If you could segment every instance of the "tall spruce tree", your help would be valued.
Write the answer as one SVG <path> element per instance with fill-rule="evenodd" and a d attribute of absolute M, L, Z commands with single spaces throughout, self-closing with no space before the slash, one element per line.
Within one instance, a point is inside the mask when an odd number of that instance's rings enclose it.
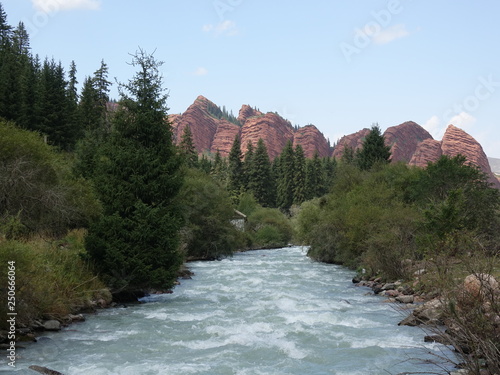
<path fill-rule="evenodd" d="M 306 180 L 306 161 L 303 149 L 301 145 L 297 144 L 295 148 L 294 155 L 294 170 L 293 197 L 293 203 L 299 205 L 306 200 L 307 191 Z"/>
<path fill-rule="evenodd" d="M 244 187 L 243 164 L 242 160 L 241 143 L 239 135 L 237 134 L 234 139 L 228 158 L 228 190 L 232 199 L 236 200 L 239 195 Z"/>
<path fill-rule="evenodd" d="M 191 130 L 189 125 L 186 125 L 184 129 L 181 137 L 181 141 L 179 145 L 180 151 L 184 158 L 186 165 L 191 168 L 194 168 L 198 166 L 198 156 L 194 144 Z"/>
<path fill-rule="evenodd" d="M 356 155 L 356 160 L 358 165 L 361 170 L 369 170 L 377 163 L 389 163 L 389 159 L 391 155 L 390 147 L 385 145 L 385 140 L 378 125 L 379 124 L 374 124 L 365 139 L 362 147 Z"/>
<path fill-rule="evenodd" d="M 244 189 L 249 191 L 250 187 L 250 185 L 249 187 L 250 181 L 254 178 L 252 175 L 254 172 L 253 165 L 254 151 L 254 147 L 252 142 L 248 140 L 247 146 L 247 150 L 246 150 L 243 162 L 243 179 Z"/>
<path fill-rule="evenodd" d="M 283 149 L 277 165 L 277 203 L 278 207 L 287 210 L 291 207 L 294 201 L 295 165 L 295 156 L 292 142 L 289 140 Z"/>
<path fill-rule="evenodd" d="M 314 158 L 306 160 L 306 200 L 309 200 L 319 196 L 323 195 L 324 185 L 324 175 L 321 160 L 319 157 L 317 150 L 312 157 Z"/>
<path fill-rule="evenodd" d="M 167 110 L 165 90 L 162 86 L 162 77 L 159 70 L 162 63 L 155 60 L 154 56 L 140 49 L 132 58 L 132 65 L 137 68 L 137 73 L 128 83 L 120 85 L 121 108 L 113 118 L 114 131 L 101 147 L 99 162 L 96 168 L 94 182 L 103 205 L 104 211 L 102 217 L 90 227 L 86 242 L 87 249 L 109 284 L 116 290 L 125 289 L 131 291 L 139 289 L 156 288 L 166 289 L 173 286 L 182 257 L 178 251 L 179 241 L 179 232 L 182 222 L 180 211 L 176 198 L 183 183 L 181 168 L 182 160 L 173 144 L 171 126 L 166 119 Z"/>
<path fill-rule="evenodd" d="M 261 137 L 257 143 L 257 147 L 252 158 L 252 164 L 250 177 L 248 187 L 259 204 L 265 207 L 274 207 L 275 203 L 275 195 L 276 189 L 269 156 L 264 142 Z"/>

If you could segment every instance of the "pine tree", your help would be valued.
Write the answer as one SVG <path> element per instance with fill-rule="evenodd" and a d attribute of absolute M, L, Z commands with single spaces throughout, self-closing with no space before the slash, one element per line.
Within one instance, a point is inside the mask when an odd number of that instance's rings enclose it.
<path fill-rule="evenodd" d="M 179 145 L 180 151 L 183 156 L 188 167 L 193 168 L 198 167 L 198 158 L 197 153 L 195 148 L 191 131 L 189 125 L 186 125 L 183 131 L 180 144 Z"/>
<path fill-rule="evenodd" d="M 128 83 L 120 85 L 120 108 L 113 119 L 114 131 L 102 147 L 94 181 L 104 208 L 103 217 L 90 227 L 86 242 L 87 250 L 113 288 L 131 290 L 153 288 L 167 289 L 173 286 L 182 258 L 178 251 L 179 241 L 179 231 L 182 223 L 180 210 L 176 198 L 184 181 L 181 171 L 182 160 L 173 144 L 171 125 L 166 119 L 167 108 L 166 103 L 167 96 L 162 86 L 162 77 L 159 70 L 162 63 L 155 60 L 153 56 L 141 50 L 132 56 L 132 65 L 139 70 Z"/>
<path fill-rule="evenodd" d="M 278 207 L 287 210 L 291 207 L 294 201 L 294 186 L 295 178 L 294 180 L 295 168 L 295 157 L 292 142 L 289 140 L 282 151 L 277 166 L 277 203 Z"/>
<path fill-rule="evenodd" d="M 275 203 L 275 196 L 276 188 L 268 153 L 264 141 L 260 138 L 257 144 L 257 147 L 252 159 L 252 164 L 248 188 L 253 194 L 258 203 L 265 207 L 274 207 Z"/>
<path fill-rule="evenodd" d="M 322 164 L 317 151 L 316 151 L 312 159 L 308 159 L 306 162 L 306 201 L 320 196 L 324 194 L 323 192 L 324 188 L 323 187 L 325 182 L 323 177 L 324 177 L 323 171 Z"/>
<path fill-rule="evenodd" d="M 239 135 L 237 134 L 234 139 L 233 144 L 228 157 L 228 190 L 233 200 L 237 200 L 237 198 L 241 192 L 244 187 L 243 163 L 242 160 L 241 143 Z"/>
<path fill-rule="evenodd" d="M 354 149 L 350 146 L 346 144 L 344 144 L 343 153 L 342 151 L 341 161 L 346 164 L 354 164 L 355 162 L 355 153 Z"/>
<path fill-rule="evenodd" d="M 337 167 L 337 159 L 334 157 L 331 158 L 329 157 L 323 159 L 322 164 L 322 175 L 323 183 L 320 190 L 319 195 L 320 196 L 327 194 L 330 190 L 331 187 L 334 183 L 336 175 Z"/>
<path fill-rule="evenodd" d="M 11 39 L 12 27 L 8 24 L 7 19 L 7 15 L 3 8 L 3 6 L 0 2 L 0 51 L 2 51 L 4 47 L 5 47 L 11 44 Z"/>
<path fill-rule="evenodd" d="M 248 141 L 247 145 L 247 149 L 244 157 L 243 164 L 243 182 L 244 188 L 245 190 L 249 190 L 249 186 L 250 182 L 255 178 L 252 175 L 254 171 L 253 165 L 254 151 L 254 147 L 252 142 Z"/>
<path fill-rule="evenodd" d="M 294 155 L 294 171 L 293 196 L 293 203 L 299 205 L 306 200 L 307 191 L 306 184 L 306 161 L 303 149 L 301 145 L 297 144 L 295 148 Z"/>
<path fill-rule="evenodd" d="M 390 147 L 385 145 L 385 140 L 378 125 L 379 124 L 374 124 L 371 129 L 370 133 L 366 137 L 363 143 L 362 149 L 357 154 L 356 158 L 358 165 L 361 170 L 370 170 L 375 163 L 389 163 L 390 155 L 391 157 Z"/>

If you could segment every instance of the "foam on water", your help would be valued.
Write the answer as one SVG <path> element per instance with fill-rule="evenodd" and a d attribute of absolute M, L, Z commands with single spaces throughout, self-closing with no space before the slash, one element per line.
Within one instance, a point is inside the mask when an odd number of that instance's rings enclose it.
<path fill-rule="evenodd" d="M 239 254 L 219 262 L 196 262 L 189 265 L 195 275 L 192 280 L 183 281 L 172 294 L 151 296 L 144 299 L 145 304 L 127 308 L 102 311 L 96 316 L 88 316 L 86 322 L 73 325 L 66 332 L 47 335 L 48 339 L 19 353 L 18 368 L 23 370 L 32 364 L 44 365 L 69 375 L 76 374 L 151 374 L 256 375 L 383 374 L 410 371 L 435 371 L 430 365 L 405 361 L 409 358 L 435 359 L 433 353 L 442 354 L 443 345 L 423 343 L 424 332 L 415 328 L 396 326 L 402 314 L 378 297 L 365 295 L 368 289 L 353 287 L 350 281 L 354 273 L 340 267 L 313 262 L 305 256 L 304 248 L 287 248 L 275 250 L 263 250 Z"/>

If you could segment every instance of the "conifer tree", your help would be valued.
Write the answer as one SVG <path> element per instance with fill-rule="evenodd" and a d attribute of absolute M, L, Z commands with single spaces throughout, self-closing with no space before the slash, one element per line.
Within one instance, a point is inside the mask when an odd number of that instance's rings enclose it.
<path fill-rule="evenodd" d="M 277 203 L 278 207 L 287 210 L 291 207 L 294 201 L 294 191 L 295 157 L 292 142 L 289 140 L 282 151 L 278 163 L 277 174 Z"/>
<path fill-rule="evenodd" d="M 314 154 L 312 159 L 307 160 L 306 165 L 306 200 L 309 200 L 319 196 L 323 195 L 324 187 L 324 176 L 323 171 L 322 164 L 317 151 Z"/>
<path fill-rule="evenodd" d="M 239 135 L 237 134 L 234 139 L 233 144 L 228 157 L 228 190 L 233 200 L 236 200 L 244 186 L 243 166 L 241 148 L 241 143 Z"/>
<path fill-rule="evenodd" d="M 141 50 L 132 56 L 132 64 L 138 71 L 128 83 L 120 85 L 120 108 L 113 119 L 114 131 L 101 147 L 99 162 L 96 169 L 94 181 L 104 208 L 103 217 L 90 227 L 86 242 L 87 249 L 108 282 L 115 290 L 124 289 L 131 291 L 138 289 L 156 288 L 167 289 L 173 286 L 182 258 L 178 251 L 179 239 L 178 233 L 182 223 L 180 211 L 176 197 L 183 183 L 181 168 L 182 160 L 173 144 L 171 127 L 166 118 L 167 109 L 166 102 L 167 96 L 162 86 L 162 77 L 159 70 L 162 63 L 155 60 L 153 56 Z"/>
<path fill-rule="evenodd" d="M 361 170 L 370 170 L 375 163 L 389 163 L 389 159 L 391 155 L 390 147 L 385 145 L 385 140 L 378 125 L 379 124 L 374 124 L 371 129 L 370 133 L 366 137 L 363 143 L 362 149 L 357 154 L 356 158 L 358 165 Z"/>
<path fill-rule="evenodd" d="M 243 182 L 245 190 L 249 190 L 250 186 L 249 187 L 250 182 L 255 178 L 251 175 L 254 173 L 253 163 L 254 153 L 254 149 L 252 141 L 248 141 L 247 145 L 247 149 L 244 157 L 243 164 Z"/>
<path fill-rule="evenodd" d="M 355 153 L 354 149 L 350 146 L 346 144 L 344 144 L 343 153 L 342 151 L 341 161 L 346 164 L 354 164 L 355 162 Z"/>
<path fill-rule="evenodd" d="M 294 155 L 294 170 L 293 195 L 293 203 L 299 205 L 306 200 L 307 191 L 306 186 L 306 161 L 303 149 L 301 145 L 297 144 L 295 148 Z"/>
<path fill-rule="evenodd" d="M 197 153 L 195 148 L 191 131 L 189 125 L 186 125 L 183 131 L 180 144 L 179 145 L 180 151 L 183 156 L 188 167 L 193 168 L 198 167 L 198 158 Z"/>
<path fill-rule="evenodd" d="M 260 138 L 257 144 L 257 147 L 253 156 L 250 177 L 248 187 L 259 204 L 265 207 L 274 207 L 275 203 L 275 194 L 276 188 L 268 153 L 264 141 Z"/>

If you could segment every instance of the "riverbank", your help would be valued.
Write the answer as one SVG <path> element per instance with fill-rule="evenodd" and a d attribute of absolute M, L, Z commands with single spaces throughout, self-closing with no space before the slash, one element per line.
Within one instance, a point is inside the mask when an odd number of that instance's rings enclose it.
<path fill-rule="evenodd" d="M 500 353 L 498 346 L 498 337 L 500 337 L 500 318 L 498 304 L 500 293 L 499 283 L 492 275 L 481 273 L 471 274 L 464 278 L 460 288 L 450 291 L 440 293 L 435 290 L 429 294 L 416 290 L 413 286 L 418 285 L 419 279 L 426 270 L 421 270 L 415 273 L 415 279 L 410 282 L 397 281 L 393 282 L 383 282 L 381 278 L 355 277 L 352 281 L 357 286 L 371 288 L 374 294 L 387 298 L 387 302 L 402 305 L 401 310 L 409 312 L 407 316 L 400 321 L 398 325 L 415 327 L 420 325 L 428 333 L 424 338 L 424 342 L 437 342 L 452 347 L 461 361 L 455 364 L 458 370 L 453 374 L 482 375 L 491 375 L 498 374 L 497 370 L 499 365 Z"/>

